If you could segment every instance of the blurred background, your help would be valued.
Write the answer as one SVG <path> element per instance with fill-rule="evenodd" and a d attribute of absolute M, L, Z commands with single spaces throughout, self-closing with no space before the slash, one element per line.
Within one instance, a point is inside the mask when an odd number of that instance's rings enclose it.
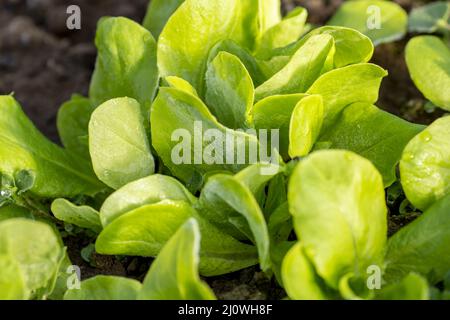
<path fill-rule="evenodd" d="M 58 141 L 56 130 L 56 113 L 60 105 L 74 93 L 87 94 L 91 74 L 95 65 L 96 50 L 93 42 L 97 20 L 104 15 L 125 16 L 141 22 L 145 14 L 148 0 L 0 0 L 0 94 L 8 94 L 14 92 L 24 109 L 41 131 L 54 141 Z M 390 76 L 384 81 L 379 106 L 414 122 L 428 123 L 435 115 L 424 114 L 421 102 L 423 98 L 410 81 L 403 58 L 404 40 L 393 44 L 382 45 L 377 48 L 374 61 L 390 71 Z M 283 0 L 283 12 L 291 11 L 297 4 L 306 7 L 309 12 L 309 22 L 316 24 L 323 24 L 331 17 L 343 0 Z M 80 6 L 82 14 L 82 30 L 68 30 L 66 26 L 67 7 L 73 4 Z M 407 10 L 430 1 L 408 0 L 396 0 Z"/>

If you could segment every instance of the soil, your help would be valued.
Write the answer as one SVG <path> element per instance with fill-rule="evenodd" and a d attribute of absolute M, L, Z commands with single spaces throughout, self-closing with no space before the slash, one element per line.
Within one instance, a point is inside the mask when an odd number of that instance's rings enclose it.
<path fill-rule="evenodd" d="M 135 0 L 131 1 L 111 0 L 0 0 L 0 93 L 7 94 L 14 92 L 26 112 L 41 131 L 54 141 L 58 141 L 56 126 L 56 114 L 61 104 L 69 99 L 75 93 L 87 95 L 90 78 L 95 64 L 96 50 L 94 44 L 94 39 L 97 21 L 101 16 L 126 16 L 138 21 L 142 21 L 146 8 L 147 0 Z M 72 4 L 79 5 L 82 13 L 82 30 L 70 30 L 66 29 L 67 7 Z"/>
<path fill-rule="evenodd" d="M 103 16 L 126 16 L 137 21 L 142 21 L 148 0 L 136 0 L 130 1 L 110 0 L 0 0 L 0 94 L 14 93 L 28 115 L 40 130 L 52 140 L 58 142 L 56 126 L 57 109 L 75 93 L 87 95 L 90 78 L 95 64 L 96 50 L 93 43 L 97 20 Z M 437 110 L 426 112 L 424 106 L 426 101 L 411 81 L 404 60 L 404 47 L 407 39 L 394 43 L 382 45 L 376 48 L 373 62 L 389 70 L 390 74 L 383 82 L 379 103 L 380 107 L 413 122 L 429 124 L 443 113 Z M 81 257 L 80 251 L 92 242 L 87 237 L 71 236 L 65 238 L 71 260 L 80 266 L 84 279 L 97 274 L 110 274 L 131 277 L 142 280 L 152 259 L 136 258 L 120 258 L 91 254 L 89 263 Z M 224 276 L 207 280 L 220 299 L 274 299 L 283 297 L 283 291 L 254 267 Z M 283 0 L 283 12 L 291 10 L 295 5 L 302 5 L 309 10 L 309 22 L 319 24 L 326 22 L 343 0 Z M 66 8 L 73 4 L 80 6 L 82 14 L 82 30 L 67 30 L 66 25 Z M 390 230 L 395 230 L 412 219 L 400 216 L 390 218 Z M 396 0 L 406 9 L 419 5 L 427 1 Z"/>

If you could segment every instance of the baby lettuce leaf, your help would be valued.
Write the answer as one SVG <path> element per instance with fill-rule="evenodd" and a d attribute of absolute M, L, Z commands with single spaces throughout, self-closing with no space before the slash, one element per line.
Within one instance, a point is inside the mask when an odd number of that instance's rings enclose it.
<path fill-rule="evenodd" d="M 156 42 L 150 32 L 135 22 L 126 18 L 121 17 L 105 18 L 100 20 L 95 41 L 98 51 L 98 55 L 95 70 L 91 81 L 89 93 L 90 97 L 93 101 L 95 107 L 113 98 L 128 97 L 136 99 L 140 104 L 143 115 L 147 115 L 150 106 L 158 85 L 158 71 L 156 61 Z"/>
<path fill-rule="evenodd" d="M 408 144 L 404 150 L 400 164 L 401 183 L 408 199 L 415 207 L 424 210 L 441 198 L 450 193 L 450 117 L 446 116 L 437 120 L 422 132 L 412 139 Z"/>
<path fill-rule="evenodd" d="M 289 141 L 290 121 L 293 111 L 301 99 L 307 96 L 306 94 L 291 94 L 287 95 L 278 95 L 270 96 L 256 103 L 253 108 L 251 113 L 256 129 L 279 129 L 279 140 L 280 154 L 283 158 L 285 160 L 289 159 L 288 151 L 289 145 Z"/>
<path fill-rule="evenodd" d="M 266 80 L 264 75 L 258 64 L 258 63 L 249 50 L 239 45 L 235 42 L 226 38 L 225 40 L 221 41 L 214 46 L 209 53 L 208 60 L 208 65 L 213 61 L 220 52 L 227 52 L 239 58 L 239 59 L 244 65 L 251 77 L 255 86 L 259 85 Z"/>
<path fill-rule="evenodd" d="M 344 299 L 349 300 L 370 300 L 374 298 L 374 289 L 369 289 L 368 284 L 368 279 L 362 276 L 358 275 L 355 276 L 354 272 L 350 272 L 343 276 L 339 281 L 338 288 L 340 296 Z"/>
<path fill-rule="evenodd" d="M 288 252 L 283 260 L 281 272 L 282 275 L 283 285 L 290 298 L 296 300 L 324 300 L 328 297 L 320 284 L 321 280 L 315 271 L 314 266 L 306 255 L 304 247 L 301 243 L 296 243 Z"/>
<path fill-rule="evenodd" d="M 312 95 L 301 99 L 293 111 L 290 122 L 289 131 L 289 154 L 290 158 L 302 157 L 307 155 L 312 149 L 321 131 L 324 115 L 323 98 L 319 95 Z"/>
<path fill-rule="evenodd" d="M 450 111 L 450 80 L 450 50 L 439 37 L 431 36 L 418 36 L 410 40 L 406 47 L 406 61 L 411 77 L 418 88 L 423 94 L 428 99 L 435 105 L 444 109 Z"/>
<path fill-rule="evenodd" d="M 324 26 L 313 30 L 299 40 L 294 44 L 268 52 L 260 57 L 259 63 L 264 70 L 266 75 L 271 76 L 283 68 L 297 51 L 302 46 L 313 36 L 327 34 L 333 37 L 335 46 L 335 50 L 333 58 L 334 67 L 339 68 L 353 64 L 364 63 L 368 62 L 371 58 L 374 51 L 374 47 L 370 39 L 366 36 L 355 30 L 349 28 L 341 27 Z"/>
<path fill-rule="evenodd" d="M 62 142 L 65 148 L 76 153 L 81 156 L 89 158 L 88 133 L 88 126 L 91 115 L 94 109 L 90 100 L 81 96 L 75 95 L 70 100 L 62 105 L 58 112 L 57 119 L 57 127 Z"/>
<path fill-rule="evenodd" d="M 409 31 L 411 32 L 434 33 L 440 31 L 440 29 L 444 27 L 450 23 L 450 4 L 446 1 L 436 1 L 423 6 L 417 8 L 413 8 L 410 14 L 409 19 Z"/>
<path fill-rule="evenodd" d="M 282 204 L 270 215 L 268 225 L 268 230 L 270 238 L 273 243 L 280 243 L 287 240 L 293 229 L 292 220 L 292 216 L 289 211 L 287 200 L 286 202 Z"/>
<path fill-rule="evenodd" d="M 188 82 L 185 80 L 175 76 L 169 76 L 164 79 L 164 80 L 168 85 L 168 87 L 174 88 L 185 92 L 194 96 L 199 97 L 197 92 L 195 88 Z"/>
<path fill-rule="evenodd" d="M 281 4 L 280 0 L 258 0 L 259 24 L 260 30 L 260 34 L 262 34 L 266 31 L 272 27 L 276 25 L 282 20 L 281 13 L 280 8 L 281 10 Z"/>
<path fill-rule="evenodd" d="M 253 195 L 257 198 L 262 194 L 265 196 L 265 188 L 268 182 L 273 179 L 275 175 L 283 173 L 285 169 L 283 165 L 257 163 L 249 166 L 238 173 L 234 176 L 235 179 L 249 189 Z"/>
<path fill-rule="evenodd" d="M 247 127 L 247 117 L 250 110 L 253 105 L 254 97 L 254 86 L 250 75 L 240 60 L 235 56 L 226 52 L 220 52 L 209 65 L 206 75 L 206 90 L 205 101 L 214 116 L 224 125 L 229 128 L 236 129 Z"/>
<path fill-rule="evenodd" d="M 361 32 L 371 38 L 374 44 L 376 45 L 397 40 L 403 37 L 407 30 L 408 17 L 406 12 L 397 4 L 391 1 L 373 0 L 346 1 L 338 10 L 328 23 L 330 25 L 342 26 L 352 28 Z"/>
<path fill-rule="evenodd" d="M 157 39 L 158 38 L 167 22 L 172 15 L 185 0 L 152 0 L 149 4 L 146 15 L 143 22 L 143 26 L 150 31 L 153 36 Z"/>
<path fill-rule="evenodd" d="M 218 227 L 217 228 L 242 240 L 249 239 L 253 241 L 257 247 L 259 255 L 261 268 L 264 272 L 270 268 L 269 236 L 266 222 L 263 214 L 255 198 L 249 188 L 244 185 L 237 177 L 223 174 L 218 174 L 209 178 L 202 191 L 200 198 L 198 209 L 202 216 Z"/>
<path fill-rule="evenodd" d="M 19 263 L 14 259 L 10 255 L 0 254 L 0 268 L 3 272 L 0 272 L 0 300 L 24 300 L 28 298 L 28 293 L 26 288 L 25 283 L 21 270 Z"/>
<path fill-rule="evenodd" d="M 102 254 L 114 254 L 152 256 L 156 256 L 164 244 L 186 220 L 194 215 L 193 209 L 186 203 L 181 201 L 175 202 L 166 200 L 155 204 L 145 205 L 139 207 L 119 216 L 106 226 L 100 234 L 96 242 L 96 251 Z"/>
<path fill-rule="evenodd" d="M 332 288 L 337 289 L 340 278 L 350 272 L 356 277 L 366 276 L 366 268 L 370 265 L 377 265 L 381 267 L 386 243 L 387 223 L 387 210 L 384 198 L 384 189 L 381 176 L 371 162 L 349 151 L 335 150 L 327 150 L 315 152 L 299 163 L 290 177 L 288 197 L 290 211 L 294 218 L 294 228 L 304 247 L 305 252 L 314 264 L 318 273 Z"/>
<path fill-rule="evenodd" d="M 170 76 L 178 76 L 191 83 L 202 96 L 203 92 L 203 82 L 208 55 L 212 47 L 222 40 L 227 39 L 233 40 L 240 45 L 251 49 L 254 45 L 255 34 L 257 34 L 258 3 L 254 1 L 231 0 L 227 1 L 217 0 L 186 0 L 171 17 L 160 35 L 158 43 L 158 64 L 160 72 L 163 77 Z"/>
<path fill-rule="evenodd" d="M 64 150 L 46 139 L 35 127 L 26 116 L 17 102 L 12 96 L 0 96 L 0 159 L 0 172 L 12 177 L 21 172 L 29 172 L 35 178 L 29 181 L 33 184 L 26 187 L 32 194 L 43 197 L 71 197 L 82 194 L 93 195 L 104 189 L 103 185 L 97 180 L 90 164 L 85 160 Z"/>
<path fill-rule="evenodd" d="M 169 176 L 157 174 L 137 180 L 126 185 L 110 195 L 103 204 L 100 210 L 100 218 L 104 227 L 120 216 L 128 212 L 143 206 L 160 202 L 164 200 L 185 201 L 192 204 L 196 202 L 196 198 L 177 180 Z"/>
<path fill-rule="evenodd" d="M 190 183 L 193 179 L 211 172 L 238 172 L 250 164 L 249 150 L 259 150 L 259 144 L 256 136 L 239 131 L 233 131 L 219 124 L 203 102 L 196 97 L 179 90 L 171 88 L 161 88 L 152 108 L 151 117 L 153 146 L 166 167 L 170 169 L 172 174 L 186 183 Z M 239 150 L 245 150 L 245 161 L 239 162 L 235 160 Z M 215 133 L 220 132 L 220 137 L 215 137 L 206 138 L 210 128 Z M 178 163 L 174 163 L 173 158 L 177 158 Z M 230 161 L 229 156 L 233 156 Z"/>
<path fill-rule="evenodd" d="M 429 287 L 427 282 L 424 278 L 419 275 L 414 273 L 410 273 L 398 282 L 389 285 L 385 287 L 377 294 L 376 299 L 379 300 L 429 300 Z"/>
<path fill-rule="evenodd" d="M 64 256 L 60 263 L 57 274 L 55 276 L 54 285 L 54 289 L 48 297 L 49 300 L 64 300 L 64 295 L 68 289 L 68 280 L 73 281 L 74 274 L 67 271 L 73 270 L 73 264 L 68 256 L 67 251 L 65 251 Z"/>
<path fill-rule="evenodd" d="M 355 103 L 345 108 L 334 124 L 320 136 L 319 143 L 325 143 L 329 148 L 336 149 L 344 149 L 352 151 L 372 161 L 383 177 L 384 185 L 388 186 L 396 181 L 396 167 L 402 156 L 403 149 L 411 139 L 424 129 L 423 126 L 410 123 L 402 119 L 381 110 L 369 103 Z"/>
<path fill-rule="evenodd" d="M 432 285 L 443 280 L 450 267 L 450 253 L 447 246 L 450 242 L 450 195 L 448 195 L 434 204 L 418 218 L 406 226 L 402 228 L 389 239 L 386 256 L 386 269 L 385 280 L 389 282 L 398 280 L 409 273 L 414 272 L 426 276 Z"/>
<path fill-rule="evenodd" d="M 89 125 L 89 147 L 94 170 L 100 180 L 112 188 L 117 189 L 126 184 L 137 179 L 148 176 L 154 172 L 154 162 L 144 125 L 145 120 L 140 111 L 140 105 L 136 100 L 129 98 L 117 98 L 108 101 L 99 106 L 93 113 Z"/>
<path fill-rule="evenodd" d="M 258 56 L 260 52 L 264 53 L 271 50 L 278 48 L 284 47 L 298 40 L 304 32 L 304 27 L 308 14 L 304 8 L 298 7 L 292 11 L 280 22 L 272 27 L 262 34 L 262 36 L 258 44 L 255 54 Z"/>
<path fill-rule="evenodd" d="M 142 289 L 137 297 L 141 300 L 215 300 L 214 294 L 207 284 L 200 279 L 198 272 L 200 245 L 200 238 L 201 238 L 199 226 L 195 219 L 190 219 L 184 223 L 171 239 L 165 245 L 156 259 L 152 264 L 150 269 L 144 280 Z"/>
<path fill-rule="evenodd" d="M 283 204 L 287 202 L 287 189 L 286 178 L 284 174 L 277 174 L 269 183 L 267 189 L 267 196 L 264 205 L 264 213 L 266 218 L 268 217 Z M 285 169 L 286 171 L 286 166 Z"/>
<path fill-rule="evenodd" d="M 89 229 L 97 233 L 101 231 L 102 227 L 99 216 L 99 212 L 92 208 L 88 206 L 78 206 L 64 199 L 57 199 L 53 201 L 51 206 L 51 210 L 54 215 L 57 219 L 65 222 L 71 224 L 75 225 L 81 228 Z"/>
<path fill-rule="evenodd" d="M 296 243 L 296 241 L 283 241 L 279 243 L 275 243 L 271 244 L 271 259 L 272 267 L 275 277 L 277 281 L 280 286 L 283 286 L 282 273 L 282 266 L 284 259 L 286 255 L 289 251 Z"/>
<path fill-rule="evenodd" d="M 370 39 L 363 34 L 353 29 L 344 27 L 334 26 L 324 26 L 313 30 L 306 36 L 300 42 L 306 41 L 311 37 L 316 35 L 325 34 L 331 35 L 334 39 L 335 47 L 335 53 L 333 59 L 335 68 L 339 68 L 354 64 L 365 63 L 371 60 L 374 51 L 374 47 Z"/>
<path fill-rule="evenodd" d="M 39 299 L 44 297 L 51 292 L 54 283 L 54 279 L 58 271 L 60 263 L 64 255 L 64 251 L 60 240 L 51 227 L 44 223 L 18 218 L 20 219 L 11 219 L 0 223 L 0 257 L 5 255 L 16 262 L 23 276 L 26 292 L 33 298 Z M 10 270 L 17 274 L 17 270 Z M 15 282 L 14 286 L 19 285 Z"/>
<path fill-rule="evenodd" d="M 64 296 L 64 300 L 136 300 L 142 287 L 141 283 L 136 280 L 121 277 L 100 275 L 81 282 L 81 286 L 80 289 L 76 289 L 68 290 Z"/>
<path fill-rule="evenodd" d="M 375 103 L 378 99 L 378 93 L 382 79 L 387 75 L 387 71 L 376 65 L 361 63 L 333 70 L 324 74 L 318 79 L 314 83 L 308 91 L 307 94 L 318 94 L 322 96 L 324 103 L 324 112 L 325 116 L 324 123 L 324 129 L 327 129 L 330 124 L 334 123 L 336 116 L 347 106 L 356 102 L 360 102 Z"/>
<path fill-rule="evenodd" d="M 254 265 L 257 261 L 257 254 L 254 247 L 240 242 L 221 231 L 199 216 L 197 212 L 186 202 L 164 200 L 156 204 L 147 205 L 131 211 L 119 217 L 106 226 L 97 239 L 96 244 L 96 251 L 101 254 L 125 255 L 156 257 L 164 245 L 189 218 L 196 218 L 199 223 L 202 236 L 201 250 L 200 271 L 201 275 L 210 276 L 224 274 Z"/>
<path fill-rule="evenodd" d="M 321 74 L 325 63 L 330 53 L 333 49 L 333 38 L 328 35 L 318 35 L 312 37 L 302 46 L 298 50 L 292 57 L 287 65 L 272 77 L 256 89 L 254 98 L 258 101 L 264 98 L 274 95 L 301 93 L 305 92 L 311 85 Z"/>

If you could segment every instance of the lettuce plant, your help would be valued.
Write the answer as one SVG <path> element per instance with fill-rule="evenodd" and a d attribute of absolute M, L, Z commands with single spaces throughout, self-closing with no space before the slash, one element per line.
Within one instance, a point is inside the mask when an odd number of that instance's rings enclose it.
<path fill-rule="evenodd" d="M 428 285 L 423 276 L 427 276 L 431 284 L 441 281 L 448 269 L 449 257 L 447 248 L 449 215 L 448 204 L 450 197 L 446 196 L 432 205 L 420 218 L 402 229 L 388 240 L 386 234 L 387 224 L 386 217 L 387 209 L 384 197 L 382 178 L 371 162 L 348 151 L 328 150 L 314 153 L 298 165 L 292 174 L 289 186 L 290 190 L 288 196 L 290 211 L 293 216 L 294 228 L 300 240 L 290 250 L 284 259 L 282 267 L 282 279 L 289 296 L 294 299 L 335 299 L 341 297 L 349 299 L 362 298 L 387 299 L 422 299 L 428 297 Z M 368 290 L 371 278 L 371 270 L 379 270 L 384 273 L 382 290 Z"/>
<path fill-rule="evenodd" d="M 103 17 L 99 23 L 96 38 L 98 57 L 87 98 L 75 95 L 58 111 L 58 128 L 64 148 L 50 143 L 31 124 L 12 95 L 0 97 L 0 222 L 0 243 L 4 237 L 8 250 L 0 253 L 0 265 L 8 266 L 0 277 L 4 298 L 127 299 L 214 299 L 214 294 L 198 276 L 218 276 L 256 265 L 269 277 L 274 276 L 291 299 L 428 299 L 430 286 L 443 281 L 449 268 L 448 235 L 450 181 L 448 177 L 449 143 L 448 116 L 427 127 L 407 122 L 376 107 L 380 85 L 389 72 L 370 62 L 376 43 L 398 34 L 361 33 L 344 25 L 314 28 L 306 23 L 307 11 L 299 7 L 282 18 L 279 0 L 211 0 L 151 1 L 143 26 L 126 18 Z M 70 225 L 82 230 L 81 234 L 95 239 L 95 252 L 107 255 L 156 257 L 143 283 L 131 279 L 101 275 L 82 281 L 80 287 L 67 290 L 65 269 L 71 265 L 56 228 Z M 388 239 L 385 189 L 401 181 L 407 200 L 424 214 Z M 47 266 L 34 275 L 28 258 L 10 238 L 19 237 L 22 248 L 34 246 L 34 232 L 48 233 L 48 240 L 35 242 Z M 375 2 L 384 7 L 394 6 L 383 1 L 359 1 L 355 8 Z M 431 54 L 426 64 L 436 65 Z M 379 274 L 372 278 L 367 270 Z"/>

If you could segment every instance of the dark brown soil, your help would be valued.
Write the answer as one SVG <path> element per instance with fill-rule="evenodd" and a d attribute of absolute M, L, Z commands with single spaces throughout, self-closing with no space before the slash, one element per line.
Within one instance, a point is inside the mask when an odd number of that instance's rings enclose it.
<path fill-rule="evenodd" d="M 58 141 L 55 121 L 58 107 L 74 93 L 86 95 L 94 65 L 96 52 L 93 42 L 97 20 L 104 15 L 117 15 L 126 16 L 141 22 L 143 18 L 148 0 L 135 0 L 131 1 L 113 0 L 0 0 L 0 94 L 8 94 L 13 92 L 37 127 L 54 141 Z M 412 83 L 408 74 L 404 60 L 404 47 L 406 40 L 377 47 L 373 61 L 389 70 L 390 74 L 384 81 L 382 86 L 379 106 L 410 121 L 427 124 L 441 115 L 441 111 L 425 112 L 423 107 L 425 100 Z M 65 240 L 72 261 L 81 267 L 83 279 L 98 274 L 110 274 L 131 277 L 142 280 L 152 259 L 106 257 L 93 253 L 88 263 L 81 257 L 80 251 L 90 243 L 88 238 L 69 236 Z M 220 299 L 271 299 L 283 297 L 283 292 L 254 267 L 239 272 L 207 280 Z M 291 10 L 296 5 L 302 5 L 308 9 L 310 22 L 321 25 L 328 20 L 343 0 L 284 0 L 284 12 Z M 71 31 L 66 28 L 66 8 L 72 4 L 80 5 L 82 13 L 82 29 L 78 31 Z M 410 220 L 402 216 L 390 218 L 390 231 L 395 230 Z M 407 9 L 425 1 L 396 0 Z"/>
<path fill-rule="evenodd" d="M 147 0 L 136 0 L 130 1 L 112 0 L 0 0 L 0 94 L 7 94 L 14 92 L 16 97 L 38 128 L 54 141 L 58 140 L 56 129 L 56 113 L 60 105 L 71 97 L 75 93 L 87 95 L 90 78 L 95 62 L 96 51 L 94 44 L 94 38 L 97 20 L 101 17 L 107 15 L 122 15 L 141 21 L 145 12 Z M 66 27 L 66 8 L 72 4 L 80 5 L 82 15 L 82 29 L 70 31 Z"/>

